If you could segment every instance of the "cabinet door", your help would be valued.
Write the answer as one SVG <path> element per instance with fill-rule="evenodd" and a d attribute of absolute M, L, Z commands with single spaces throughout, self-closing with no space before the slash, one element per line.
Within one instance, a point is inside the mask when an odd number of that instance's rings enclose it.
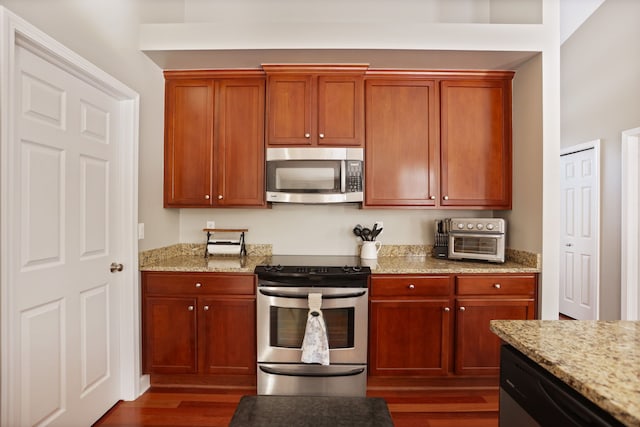
<path fill-rule="evenodd" d="M 202 298 L 200 315 L 201 323 L 201 331 L 200 346 L 203 363 L 202 372 L 206 374 L 254 374 L 256 370 L 256 347 L 255 298 L 245 299 Z"/>
<path fill-rule="evenodd" d="M 213 106 L 214 92 L 212 80 L 171 80 L 166 82 L 165 115 L 164 194 L 164 207 L 211 206 L 212 182 Z"/>
<path fill-rule="evenodd" d="M 280 76 L 269 76 L 267 98 L 267 133 L 268 145 L 312 145 L 311 137 L 314 125 L 312 121 L 312 77 L 308 75 L 284 75 Z"/>
<path fill-rule="evenodd" d="M 265 204 L 264 175 L 264 116 L 265 84 L 264 79 L 236 79 L 219 81 L 216 116 L 217 120 L 214 156 L 215 174 L 215 204 L 227 206 L 261 206 Z"/>
<path fill-rule="evenodd" d="M 363 146 L 364 134 L 364 82 L 362 77 L 346 76 L 319 76 L 317 84 L 318 95 L 317 110 L 317 135 L 312 135 L 312 138 L 317 136 L 317 145 L 349 146 Z"/>
<path fill-rule="evenodd" d="M 366 87 L 366 120 L 365 205 L 370 206 L 435 206 L 437 194 L 437 130 L 434 82 L 429 80 L 381 80 L 367 80 Z"/>
<path fill-rule="evenodd" d="M 144 373 L 167 374 L 196 373 L 198 369 L 196 343 L 196 298 L 164 297 L 144 297 L 144 303 L 142 347 L 143 351 L 143 369 Z"/>
<path fill-rule="evenodd" d="M 461 206 L 482 207 L 489 209 L 511 209 L 512 174 L 511 133 L 511 80 L 458 80 L 441 82 L 441 175 L 440 179 L 441 191 L 440 205 L 455 207 Z"/>
<path fill-rule="evenodd" d="M 450 312 L 447 300 L 416 300 L 412 301 L 372 300 L 370 306 L 370 355 L 369 372 L 371 376 L 434 375 L 445 375 L 448 370 L 450 339 Z"/>
<path fill-rule="evenodd" d="M 499 299 L 466 298 L 457 300 L 456 307 L 455 354 L 455 373 L 465 375 L 474 375 L 478 374 L 497 375 L 499 370 L 500 339 L 490 331 L 489 324 L 491 320 L 517 320 L 534 319 L 535 305 L 533 299 Z"/>

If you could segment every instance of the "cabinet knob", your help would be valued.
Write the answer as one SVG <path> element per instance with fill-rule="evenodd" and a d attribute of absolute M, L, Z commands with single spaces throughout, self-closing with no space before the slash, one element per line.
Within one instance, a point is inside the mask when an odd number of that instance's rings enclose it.
<path fill-rule="evenodd" d="M 458 309 L 463 312 L 467 309 L 463 306 Z"/>
<path fill-rule="evenodd" d="M 409 284 L 408 287 L 410 289 L 415 289 L 415 285 L 413 284 Z"/>
<path fill-rule="evenodd" d="M 444 310 L 446 312 L 450 312 L 450 308 L 449 307 L 445 307 Z"/>
<path fill-rule="evenodd" d="M 204 306 L 203 309 L 204 311 L 208 311 L 209 310 L 209 306 Z"/>
<path fill-rule="evenodd" d="M 193 305 L 189 305 L 191 306 L 188 306 L 188 311 L 192 311 L 194 310 L 194 306 Z"/>
<path fill-rule="evenodd" d="M 306 138 L 310 138 L 311 137 L 310 133 L 305 133 L 304 136 Z"/>
<path fill-rule="evenodd" d="M 435 200 L 436 197 L 432 195 L 432 196 L 429 197 L 430 200 Z"/>
<path fill-rule="evenodd" d="M 325 137 L 324 133 L 320 133 L 319 136 L 319 138 L 323 139 Z"/>
<path fill-rule="evenodd" d="M 501 288 L 501 284 L 500 283 L 497 283 L 493 284 L 493 286 L 495 289 L 499 289 Z"/>
<path fill-rule="evenodd" d="M 205 200 L 209 200 L 210 198 L 210 196 L 209 195 L 205 195 L 204 198 Z"/>
<path fill-rule="evenodd" d="M 448 196 L 443 196 L 443 200 L 448 200 L 449 199 Z"/>
<path fill-rule="evenodd" d="M 223 199 L 223 195 L 218 195 L 218 200 L 222 200 Z"/>
<path fill-rule="evenodd" d="M 195 282 L 195 287 L 198 288 L 199 288 L 203 285 L 199 282 L 197 282 L 196 284 Z"/>

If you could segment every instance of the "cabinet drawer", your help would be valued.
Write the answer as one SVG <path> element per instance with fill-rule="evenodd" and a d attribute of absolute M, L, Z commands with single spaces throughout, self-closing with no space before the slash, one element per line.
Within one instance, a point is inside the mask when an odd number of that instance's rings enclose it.
<path fill-rule="evenodd" d="M 225 274 L 213 273 L 209 274 L 201 273 L 167 273 L 145 272 L 142 276 L 143 289 L 146 294 L 177 295 L 215 295 L 219 294 L 232 295 L 255 295 L 255 276 L 252 274 Z"/>
<path fill-rule="evenodd" d="M 535 293 L 536 279 L 534 275 L 524 275 L 482 276 L 456 276 L 456 293 L 459 295 L 502 295 L 523 294 L 533 296 Z"/>
<path fill-rule="evenodd" d="M 371 290 L 370 294 L 372 297 L 389 296 L 409 297 L 416 296 L 449 296 L 451 289 L 450 276 L 421 276 L 399 275 L 390 275 L 388 276 L 375 276 L 371 278 Z"/>

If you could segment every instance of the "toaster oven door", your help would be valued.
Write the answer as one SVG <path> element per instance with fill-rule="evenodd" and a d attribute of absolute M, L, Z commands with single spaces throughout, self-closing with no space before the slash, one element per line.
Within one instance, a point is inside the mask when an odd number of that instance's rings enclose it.
<path fill-rule="evenodd" d="M 450 259 L 470 259 L 504 263 L 505 243 L 505 235 L 502 233 L 475 233 L 453 232 L 449 234 L 448 255 Z"/>

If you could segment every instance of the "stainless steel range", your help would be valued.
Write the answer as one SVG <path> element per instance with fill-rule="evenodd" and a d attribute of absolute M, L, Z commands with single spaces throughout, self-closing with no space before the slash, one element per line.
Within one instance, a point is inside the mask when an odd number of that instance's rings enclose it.
<path fill-rule="evenodd" d="M 298 256 L 274 256 L 270 265 L 257 266 L 255 272 L 258 277 L 257 304 L 257 351 L 258 371 L 257 384 L 258 394 L 345 396 L 365 396 L 367 372 L 368 284 L 371 268 L 361 265 L 358 257 Z M 329 364 L 302 363 L 303 345 L 311 316 L 320 314 L 324 320 L 328 345 Z M 310 295 L 321 298 L 320 312 L 310 309 Z"/>

